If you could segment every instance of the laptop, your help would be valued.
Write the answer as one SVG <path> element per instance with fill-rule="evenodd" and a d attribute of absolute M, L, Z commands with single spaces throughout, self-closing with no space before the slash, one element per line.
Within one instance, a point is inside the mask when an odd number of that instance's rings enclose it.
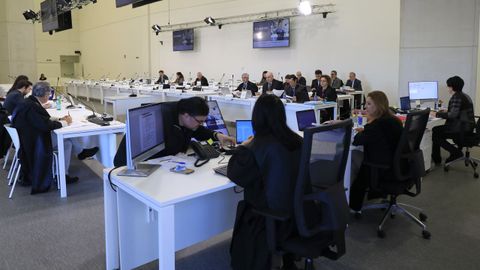
<path fill-rule="evenodd" d="M 312 108 L 311 110 L 297 111 L 296 114 L 298 127 L 299 131 L 304 131 L 306 128 L 315 126 L 317 122 L 316 119 L 315 112 Z"/>
<path fill-rule="evenodd" d="M 411 104 L 409 96 L 404 96 L 406 97 L 400 97 L 400 106 L 402 111 L 406 112 L 410 110 L 411 110 Z"/>
<path fill-rule="evenodd" d="M 221 133 L 225 135 L 229 136 L 229 133 L 224 120 L 220 109 L 218 104 L 216 100 L 211 100 L 207 102 L 209 107 L 209 114 L 204 124 L 204 126 L 213 131 Z"/>

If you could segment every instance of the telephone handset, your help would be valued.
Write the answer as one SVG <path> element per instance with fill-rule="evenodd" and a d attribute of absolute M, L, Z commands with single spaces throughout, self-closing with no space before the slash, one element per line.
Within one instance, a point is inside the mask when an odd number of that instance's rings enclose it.
<path fill-rule="evenodd" d="M 220 156 L 220 152 L 218 151 L 211 145 L 207 142 L 203 141 L 202 142 L 192 141 L 191 144 L 192 148 L 196 154 L 198 158 L 194 166 L 199 167 L 203 165 L 209 161 L 210 159 L 219 157 Z M 199 161 L 206 161 L 200 164 Z"/>

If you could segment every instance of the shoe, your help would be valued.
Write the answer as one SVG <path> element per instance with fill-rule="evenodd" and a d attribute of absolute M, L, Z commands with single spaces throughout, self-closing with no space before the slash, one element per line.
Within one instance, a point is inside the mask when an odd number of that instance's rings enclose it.
<path fill-rule="evenodd" d="M 84 149 L 83 149 L 81 153 L 79 153 L 77 157 L 78 157 L 79 160 L 83 160 L 85 159 L 93 156 L 98 152 L 99 148 L 97 147 L 92 147 L 94 148 Z"/>
<path fill-rule="evenodd" d="M 463 157 L 463 153 L 462 152 L 458 152 L 454 154 L 452 154 L 446 159 L 445 163 L 447 164 L 459 158 Z"/>
<path fill-rule="evenodd" d="M 66 182 L 67 184 L 71 184 L 76 182 L 80 179 L 77 177 L 72 177 L 68 175 L 64 176 L 66 177 Z"/>

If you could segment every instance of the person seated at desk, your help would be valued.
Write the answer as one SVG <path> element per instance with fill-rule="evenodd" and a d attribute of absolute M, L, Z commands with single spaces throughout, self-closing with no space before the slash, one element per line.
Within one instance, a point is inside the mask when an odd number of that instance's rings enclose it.
<path fill-rule="evenodd" d="M 205 78 L 201 72 L 198 72 L 197 75 L 197 77 L 195 81 L 194 82 L 193 86 L 196 86 L 199 81 L 201 85 L 202 86 L 209 86 L 208 80 Z"/>
<path fill-rule="evenodd" d="M 21 104 L 25 101 L 24 97 L 32 91 L 32 84 L 30 81 L 26 80 L 21 80 L 16 83 L 15 88 L 12 89 L 7 92 L 6 98 L 4 104 L 4 108 L 11 114 L 13 114 L 17 106 Z"/>
<path fill-rule="evenodd" d="M 184 75 L 180 72 L 176 72 L 176 78 L 173 83 L 180 86 L 183 86 L 185 79 L 184 80 Z"/>
<path fill-rule="evenodd" d="M 231 266 L 233 270 L 260 270 L 271 269 L 271 257 L 267 246 L 265 230 L 265 219 L 252 211 L 253 208 L 260 209 L 269 209 L 293 216 L 293 203 L 295 184 L 299 168 L 302 143 L 302 138 L 290 129 L 287 125 L 284 105 L 280 99 L 274 95 L 261 95 L 255 104 L 252 115 L 252 124 L 255 136 L 251 137 L 240 145 L 229 161 L 227 173 L 228 178 L 239 186 L 244 187 L 244 199 L 238 204 L 230 251 L 231 257 Z M 291 219 L 278 226 L 277 237 L 285 239 L 295 233 L 295 221 Z M 297 269 L 294 263 L 294 256 L 287 254 L 283 256 L 283 269 Z"/>
<path fill-rule="evenodd" d="M 40 81 L 46 81 L 47 79 L 43 73 L 41 73 L 39 80 Z"/>
<path fill-rule="evenodd" d="M 313 91 L 317 91 L 321 88 L 320 81 L 320 80 L 322 76 L 322 71 L 320 70 L 316 70 L 315 73 L 315 78 L 317 79 L 312 80 L 311 86 L 311 90 Z"/>
<path fill-rule="evenodd" d="M 296 74 L 297 79 L 298 77 L 298 84 L 305 86 L 306 86 L 306 81 L 305 77 L 302 76 L 302 72 L 301 71 L 297 71 Z"/>
<path fill-rule="evenodd" d="M 274 80 L 274 76 L 272 72 L 267 72 L 266 75 L 266 81 L 263 85 L 262 90 L 262 94 L 271 94 L 273 90 L 284 90 L 283 84 L 282 82 L 275 79 Z"/>
<path fill-rule="evenodd" d="M 258 86 L 252 82 L 249 81 L 249 74 L 247 73 L 243 73 L 242 76 L 242 83 L 237 87 L 236 91 L 249 90 L 251 91 L 253 95 L 257 95 L 256 94 L 258 91 Z"/>
<path fill-rule="evenodd" d="M 331 73 L 331 87 L 334 89 L 340 89 L 344 84 L 342 80 L 337 77 L 337 72 L 336 70 L 332 70 Z"/>
<path fill-rule="evenodd" d="M 353 88 L 356 91 L 361 91 L 363 90 L 362 86 L 361 81 L 356 78 L 356 73 L 352 72 L 350 72 L 349 77 L 349 81 L 348 79 L 345 85 L 345 86 Z M 354 98 L 355 109 L 360 109 L 362 104 L 361 105 L 362 101 L 361 95 L 355 95 Z"/>
<path fill-rule="evenodd" d="M 450 155 L 446 160 L 446 164 L 463 156 L 462 150 L 449 143 L 446 139 L 457 139 L 462 131 L 467 134 L 473 132 L 475 126 L 475 122 L 473 104 L 471 98 L 466 94 L 462 92 L 464 84 L 463 79 L 458 76 L 455 76 L 448 79 L 446 83 L 447 85 L 449 94 L 453 96 L 449 100 L 448 111 L 441 111 L 436 113 L 435 117 L 446 119 L 446 123 L 441 126 L 437 126 L 432 129 L 432 159 L 436 165 L 441 164 L 442 160 L 440 152 L 440 147 L 444 148 Z"/>
<path fill-rule="evenodd" d="M 285 90 L 285 95 L 288 96 L 293 97 L 293 101 L 297 103 L 303 103 L 307 101 L 309 101 L 309 96 L 307 90 L 305 86 L 298 83 L 298 78 L 294 75 L 287 75 L 286 78 L 288 82 L 288 85 Z"/>
<path fill-rule="evenodd" d="M 330 84 L 331 80 L 329 76 L 327 75 L 323 75 L 321 76 L 320 77 L 320 88 L 316 89 L 313 89 L 312 94 L 312 98 L 314 99 L 318 98 L 325 101 L 332 102 L 337 102 L 337 95 L 336 90 L 331 87 Z M 336 120 L 333 117 L 334 112 L 333 108 L 331 108 L 327 109 L 321 110 L 320 114 L 322 123 L 329 120 Z"/>
<path fill-rule="evenodd" d="M 165 82 L 169 80 L 168 76 L 164 74 L 164 71 L 163 70 L 159 70 L 159 77 L 157 81 L 156 80 L 155 84 L 163 84 L 161 85 L 165 84 Z"/>
<path fill-rule="evenodd" d="M 23 185 L 32 185 L 31 194 L 47 192 L 49 189 L 53 180 L 52 167 L 53 148 L 51 131 L 64 127 L 72 123 L 72 118 L 68 115 L 58 119 L 51 117 L 42 104 L 47 103 L 50 93 L 50 85 L 46 82 L 40 82 L 35 84 L 32 91 L 32 95 L 27 98 L 24 103 L 20 104 L 15 111 L 12 121 L 12 126 L 16 128 L 18 132 L 21 146 L 20 155 L 23 179 L 22 178 Z M 80 160 L 93 156 L 98 151 L 98 147 L 81 150 L 79 143 L 70 139 L 64 140 L 65 154 L 65 165 L 68 173 L 72 149 L 80 149 L 78 156 Z M 67 183 L 72 183 L 78 181 L 78 177 L 71 177 L 66 174 Z"/>
<path fill-rule="evenodd" d="M 19 89 L 17 87 L 18 82 L 23 80 L 28 81 L 29 81 L 29 78 L 27 76 L 23 75 L 20 75 L 16 77 L 14 83 L 13 83 L 11 88 L 9 89 L 7 93 L 13 90 Z"/>
<path fill-rule="evenodd" d="M 201 142 L 209 139 L 218 140 L 222 145 L 235 144 L 235 139 L 224 134 L 207 129 L 203 124 L 206 120 L 209 113 L 209 107 L 204 98 L 198 97 L 193 97 L 173 102 L 168 102 L 162 103 L 161 110 L 162 111 L 163 125 L 165 137 L 165 148 L 161 151 L 150 158 L 156 158 L 171 155 L 175 155 L 181 152 L 186 152 L 193 137 Z M 114 163 L 115 167 L 126 166 L 126 143 L 124 135 L 120 144 L 114 159 Z"/>
<path fill-rule="evenodd" d="M 363 163 L 368 162 L 388 166 L 392 168 L 394 154 L 401 136 L 403 128 L 401 121 L 391 112 L 387 96 L 382 91 L 373 91 L 368 94 L 366 101 L 366 111 L 368 122 L 364 128 L 358 128 L 352 144 L 357 146 L 361 144 L 364 148 L 364 158 L 357 177 L 351 185 L 350 192 L 350 208 L 357 212 L 361 211 L 365 194 L 370 184 L 370 168 Z M 393 177 L 393 169 L 385 169 L 380 172 L 379 179 L 388 179 Z M 382 194 L 376 194 L 372 190 L 368 195 L 369 199 L 379 198 Z"/>
<path fill-rule="evenodd" d="M 269 71 L 264 71 L 263 70 L 262 75 L 260 82 L 259 81 L 258 86 L 263 86 L 266 81 L 266 75 L 268 72 Z"/>

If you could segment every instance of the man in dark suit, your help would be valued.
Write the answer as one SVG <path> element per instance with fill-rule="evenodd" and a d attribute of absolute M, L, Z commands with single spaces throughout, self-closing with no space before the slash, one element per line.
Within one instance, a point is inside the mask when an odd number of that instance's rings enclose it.
<path fill-rule="evenodd" d="M 16 89 L 12 89 L 7 93 L 6 98 L 4 104 L 4 108 L 11 114 L 13 114 L 17 106 L 24 102 L 24 96 L 31 92 L 32 88 L 32 83 L 26 80 L 22 80 L 16 83 Z"/>
<path fill-rule="evenodd" d="M 198 71 L 197 76 L 196 80 L 195 80 L 193 85 L 196 86 L 198 81 L 199 82 L 201 83 L 201 86 L 209 86 L 208 80 L 207 80 L 200 71 L 199 73 Z"/>
<path fill-rule="evenodd" d="M 159 77 L 155 84 L 163 84 L 161 85 L 165 84 L 166 81 L 169 80 L 168 76 L 164 74 L 164 72 L 165 71 L 161 70 L 159 72 Z"/>
<path fill-rule="evenodd" d="M 255 84 L 249 81 L 249 74 L 247 73 L 243 73 L 242 76 L 242 83 L 238 86 L 236 90 L 239 91 L 246 90 L 250 90 L 254 96 L 258 91 L 258 86 Z"/>
<path fill-rule="evenodd" d="M 293 101 L 297 103 L 303 103 L 310 100 L 309 99 L 309 98 L 307 90 L 305 86 L 298 83 L 298 78 L 294 75 L 287 75 L 286 79 L 287 79 L 289 85 L 286 87 L 285 91 L 285 95 L 292 97 L 293 97 Z"/>
<path fill-rule="evenodd" d="M 317 91 L 321 89 L 322 88 L 320 82 L 321 77 L 322 75 L 322 71 L 320 70 L 316 70 L 315 73 L 315 78 L 317 79 L 312 80 L 311 89 L 313 91 Z"/>
<path fill-rule="evenodd" d="M 353 88 L 356 91 L 362 91 L 362 85 L 360 80 L 356 79 L 356 75 L 354 72 L 350 72 L 349 77 L 349 81 L 348 79 L 345 85 L 345 86 Z M 355 95 L 354 102 L 355 106 L 353 106 L 357 109 L 361 109 L 362 97 L 361 95 Z"/>
<path fill-rule="evenodd" d="M 297 71 L 296 74 L 297 79 L 298 77 L 298 84 L 305 86 L 306 86 L 306 80 L 304 76 L 303 78 L 301 71 Z"/>
<path fill-rule="evenodd" d="M 340 89 L 343 85 L 343 81 L 337 77 L 337 72 L 336 70 L 332 70 L 331 73 L 331 87 L 334 89 Z"/>
<path fill-rule="evenodd" d="M 262 88 L 263 90 L 262 94 L 269 94 L 274 90 L 284 90 L 284 87 L 282 82 L 274 79 L 273 73 L 271 72 L 267 72 L 266 77 L 266 81 L 263 86 Z"/>

